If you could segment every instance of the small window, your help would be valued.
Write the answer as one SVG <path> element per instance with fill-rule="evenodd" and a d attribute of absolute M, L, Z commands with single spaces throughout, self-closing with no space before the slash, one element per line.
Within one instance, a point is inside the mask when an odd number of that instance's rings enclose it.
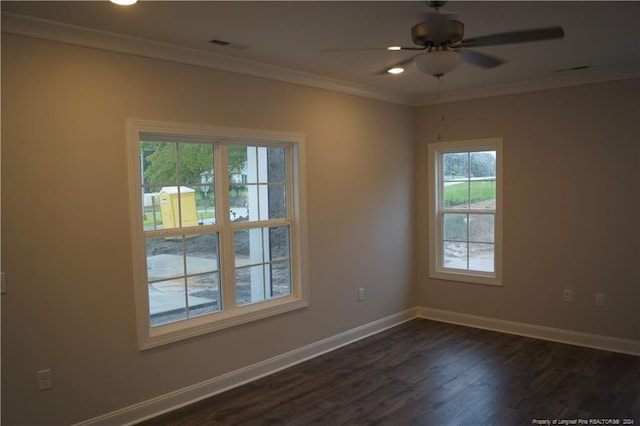
<path fill-rule="evenodd" d="M 501 235 L 502 139 L 483 139 L 468 141 L 429 143 L 430 173 L 429 189 L 430 197 L 429 221 L 430 237 L 430 276 L 434 278 L 484 284 L 501 285 Z"/>
<path fill-rule="evenodd" d="M 130 121 L 131 171 L 136 298 L 140 348 L 147 348 L 307 306 L 305 270 L 305 217 L 301 188 L 304 182 L 303 141 L 302 135 Z"/>

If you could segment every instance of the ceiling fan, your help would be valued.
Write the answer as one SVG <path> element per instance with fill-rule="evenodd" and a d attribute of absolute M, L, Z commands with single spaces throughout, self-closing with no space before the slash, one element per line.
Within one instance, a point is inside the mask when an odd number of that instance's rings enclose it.
<path fill-rule="evenodd" d="M 446 0 L 439 1 L 426 1 L 427 5 L 436 11 L 427 13 L 426 20 L 413 26 L 411 30 L 414 46 L 405 47 L 401 46 L 389 46 L 386 50 L 396 51 L 405 50 L 422 52 L 384 69 L 380 74 L 389 73 L 396 74 L 404 71 L 404 66 L 413 62 L 420 71 L 438 78 L 451 71 L 462 61 L 485 68 L 494 68 L 506 62 L 500 58 L 473 50 L 470 48 L 547 40 L 564 38 L 564 29 L 560 26 L 521 30 L 494 34 L 464 39 L 464 25 L 461 21 L 449 18 L 450 14 L 440 12 L 440 8 L 446 4 Z"/>

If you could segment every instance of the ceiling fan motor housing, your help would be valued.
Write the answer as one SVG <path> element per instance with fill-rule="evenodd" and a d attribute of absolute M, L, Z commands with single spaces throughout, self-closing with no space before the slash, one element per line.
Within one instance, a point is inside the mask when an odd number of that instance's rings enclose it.
<path fill-rule="evenodd" d="M 434 46 L 438 46 L 456 43 L 462 40 L 464 32 L 464 24 L 460 21 L 449 19 L 447 22 L 447 28 L 437 33 L 432 31 L 431 34 L 426 22 L 419 23 L 413 26 L 411 31 L 413 42 L 417 45 L 425 47 Z"/>
<path fill-rule="evenodd" d="M 433 1 L 425 1 L 428 6 L 433 8 L 438 9 L 445 5 L 448 2 L 445 0 L 437 0 Z"/>

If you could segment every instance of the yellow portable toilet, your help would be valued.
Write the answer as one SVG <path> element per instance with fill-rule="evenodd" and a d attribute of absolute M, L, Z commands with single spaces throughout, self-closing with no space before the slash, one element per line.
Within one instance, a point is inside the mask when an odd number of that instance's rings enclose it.
<path fill-rule="evenodd" d="M 178 202 L 178 186 L 171 186 L 169 187 L 163 187 L 159 193 L 162 218 L 162 224 L 163 228 L 175 228 L 180 226 L 180 216 L 179 212 L 181 208 L 182 227 L 199 226 L 195 197 L 195 190 L 191 188 L 180 186 L 179 189 L 180 202 Z"/>

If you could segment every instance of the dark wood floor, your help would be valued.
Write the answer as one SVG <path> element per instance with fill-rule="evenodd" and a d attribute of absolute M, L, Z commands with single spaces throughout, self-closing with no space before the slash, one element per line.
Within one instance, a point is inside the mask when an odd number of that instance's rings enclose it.
<path fill-rule="evenodd" d="M 631 356 L 425 320 L 417 319 L 259 380 L 143 423 L 147 425 L 380 425 L 533 425 L 535 420 L 597 420 L 615 419 L 622 425 L 626 418 L 640 426 L 640 357 Z"/>

